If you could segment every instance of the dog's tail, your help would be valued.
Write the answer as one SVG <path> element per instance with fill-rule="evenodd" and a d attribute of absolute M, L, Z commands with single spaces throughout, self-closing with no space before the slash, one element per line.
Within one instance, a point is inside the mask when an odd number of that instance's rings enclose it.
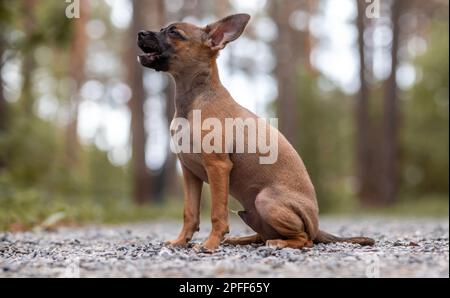
<path fill-rule="evenodd" d="M 349 243 L 358 244 L 362 246 L 371 246 L 375 245 L 375 240 L 370 238 L 364 237 L 359 237 L 343 238 L 332 235 L 323 231 L 319 231 L 314 242 L 316 244 L 321 244 L 319 243 L 325 244 L 338 243 L 342 242 Z"/>

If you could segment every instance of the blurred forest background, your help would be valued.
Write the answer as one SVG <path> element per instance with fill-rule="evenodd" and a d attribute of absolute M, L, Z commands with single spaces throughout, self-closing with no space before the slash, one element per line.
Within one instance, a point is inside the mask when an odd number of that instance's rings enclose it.
<path fill-rule="evenodd" d="M 0 229 L 21 230 L 36 226 L 49 227 L 57 223 L 74 224 L 85 222 L 118 222 L 181 215 L 182 191 L 180 173 L 176 159 L 169 151 L 168 126 L 173 114 L 173 84 L 166 75 L 143 69 L 137 62 L 136 33 L 142 29 L 158 29 L 169 22 L 183 20 L 202 25 L 235 12 L 245 12 L 252 15 L 252 21 L 244 36 L 224 51 L 220 58 L 222 80 L 238 102 L 264 117 L 279 117 L 280 129 L 301 153 L 316 186 L 322 213 L 341 213 L 378 212 L 422 216 L 448 216 L 449 164 L 449 0 L 380 0 L 380 18 L 366 18 L 367 2 L 361 0 L 80 0 L 80 19 L 66 18 L 67 1 L 0 0 Z M 207 213 L 209 200 L 205 198 L 202 205 Z"/>

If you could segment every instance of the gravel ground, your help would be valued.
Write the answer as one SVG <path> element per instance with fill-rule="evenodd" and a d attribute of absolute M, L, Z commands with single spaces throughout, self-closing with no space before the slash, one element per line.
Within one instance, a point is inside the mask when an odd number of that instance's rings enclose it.
<path fill-rule="evenodd" d="M 288 249 L 276 250 L 257 245 L 240 247 L 224 246 L 214 255 L 198 254 L 191 249 L 175 249 L 164 247 L 161 241 L 175 238 L 182 222 L 160 222 L 113 227 L 108 226 L 77 228 L 63 228 L 55 232 L 35 232 L 12 234 L 0 234 L 0 277 L 199 277 L 409 277 L 449 277 L 449 220 L 337 219 L 324 219 L 321 224 L 324 230 L 346 236 L 354 236 L 363 235 L 373 237 L 378 241 L 376 247 L 363 247 L 347 244 L 318 245 L 311 249 L 299 250 Z M 251 233 L 244 225 L 237 221 L 232 221 L 232 235 L 246 235 Z M 206 237 L 210 227 L 204 226 L 202 231 L 193 241 L 198 243 Z"/>

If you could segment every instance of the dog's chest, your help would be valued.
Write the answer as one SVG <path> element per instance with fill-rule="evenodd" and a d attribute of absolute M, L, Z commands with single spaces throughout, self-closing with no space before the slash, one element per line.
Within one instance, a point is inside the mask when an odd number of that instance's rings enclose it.
<path fill-rule="evenodd" d="M 207 183 L 207 174 L 203 166 L 201 153 L 201 132 L 194 133 L 195 126 L 192 117 L 188 120 L 182 117 L 177 123 L 177 118 L 175 118 L 171 125 L 172 145 L 172 149 L 175 149 L 178 157 L 182 165 L 192 172 L 195 175 Z"/>
<path fill-rule="evenodd" d="M 177 156 L 184 167 L 185 167 L 204 182 L 208 182 L 208 179 L 207 174 L 204 168 L 202 163 L 201 154 L 187 153 L 181 153 Z"/>

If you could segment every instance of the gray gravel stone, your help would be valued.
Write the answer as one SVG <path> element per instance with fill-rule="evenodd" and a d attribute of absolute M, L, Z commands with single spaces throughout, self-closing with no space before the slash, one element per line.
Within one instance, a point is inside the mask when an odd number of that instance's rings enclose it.
<path fill-rule="evenodd" d="M 163 241 L 175 238 L 181 227 L 181 222 L 161 222 L 121 226 L 94 226 L 82 228 L 64 228 L 52 233 L 42 231 L 33 233 L 0 233 L 0 277 L 445 277 L 449 278 L 449 219 L 436 220 L 432 219 L 405 220 L 383 219 L 327 219 L 321 221 L 322 229 L 345 236 L 354 236 L 363 235 L 375 238 L 378 244 L 374 247 L 365 247 L 343 243 L 325 245 L 321 244 L 309 249 L 300 250 L 288 249 L 278 250 L 259 245 L 240 246 L 236 247 L 224 245 L 214 254 L 196 253 L 193 249 L 194 244 L 199 243 L 207 237 L 210 227 L 202 227 L 202 231 L 188 248 L 170 248 L 163 245 Z M 232 235 L 248 235 L 252 232 L 237 220 L 232 220 Z"/>

